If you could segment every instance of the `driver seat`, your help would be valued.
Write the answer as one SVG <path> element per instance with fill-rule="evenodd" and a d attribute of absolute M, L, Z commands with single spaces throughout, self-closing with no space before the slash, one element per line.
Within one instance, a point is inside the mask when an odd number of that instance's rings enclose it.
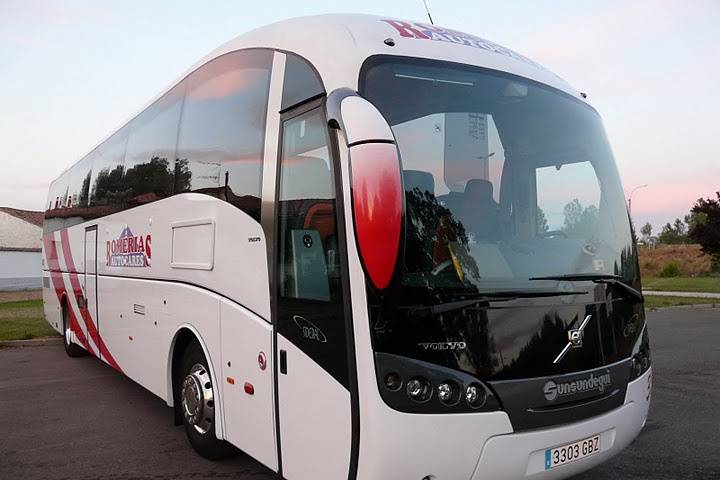
<path fill-rule="evenodd" d="M 497 241 L 501 238 L 500 231 L 500 206 L 493 198 L 493 185 L 490 181 L 482 179 L 472 179 L 467 182 L 463 198 L 462 213 L 463 223 L 468 231 L 473 233 L 476 241 L 485 242 L 493 242 Z"/>

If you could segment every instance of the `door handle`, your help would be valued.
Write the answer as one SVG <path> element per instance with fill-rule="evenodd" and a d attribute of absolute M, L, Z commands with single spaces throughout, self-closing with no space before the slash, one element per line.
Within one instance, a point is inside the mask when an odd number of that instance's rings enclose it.
<path fill-rule="evenodd" d="M 85 297 L 81 294 L 77 296 L 77 298 L 78 308 L 82 309 L 86 308 L 85 299 Z"/>
<path fill-rule="evenodd" d="M 280 365 L 280 373 L 283 374 L 287 374 L 287 354 L 286 350 L 281 349 L 279 353 L 280 355 L 279 363 Z"/>

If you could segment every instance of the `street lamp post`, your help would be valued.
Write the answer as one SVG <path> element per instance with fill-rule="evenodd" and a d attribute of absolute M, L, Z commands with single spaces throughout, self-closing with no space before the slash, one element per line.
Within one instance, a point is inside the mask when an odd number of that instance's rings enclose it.
<path fill-rule="evenodd" d="M 632 195 L 638 190 L 643 188 L 648 187 L 648 184 L 644 184 L 638 186 L 631 190 L 631 191 L 628 198 L 628 210 L 631 217 L 632 215 Z"/>

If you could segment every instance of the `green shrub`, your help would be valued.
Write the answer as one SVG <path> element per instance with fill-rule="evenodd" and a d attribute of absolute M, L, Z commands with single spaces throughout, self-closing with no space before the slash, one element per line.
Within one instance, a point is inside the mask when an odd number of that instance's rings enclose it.
<path fill-rule="evenodd" d="M 720 274 L 720 253 L 711 256 L 710 271 L 711 273 L 716 274 Z"/>
<path fill-rule="evenodd" d="M 662 277 L 676 277 L 680 275 L 680 270 L 678 265 L 675 261 L 671 261 L 666 263 L 658 276 Z"/>

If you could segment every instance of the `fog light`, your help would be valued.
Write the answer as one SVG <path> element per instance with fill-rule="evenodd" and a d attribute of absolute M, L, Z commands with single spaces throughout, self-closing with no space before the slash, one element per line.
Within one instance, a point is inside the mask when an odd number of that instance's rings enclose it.
<path fill-rule="evenodd" d="M 467 387 L 465 394 L 466 402 L 473 408 L 478 408 L 482 407 L 485 403 L 487 398 L 487 394 L 485 390 L 481 385 L 477 384 L 472 384 Z"/>
<path fill-rule="evenodd" d="M 392 372 L 393 373 L 388 373 L 385 377 L 384 383 L 387 389 L 394 391 L 396 391 L 400 388 L 402 384 L 402 380 L 399 374 Z"/>
<path fill-rule="evenodd" d="M 649 368 L 650 364 L 650 360 L 648 355 L 644 354 L 643 354 L 641 358 L 641 367 L 643 372 L 647 370 Z"/>
<path fill-rule="evenodd" d="M 430 385 L 429 381 L 423 378 L 419 377 L 411 378 L 407 383 L 406 390 L 409 397 L 413 400 L 421 402 L 429 399 L 432 391 Z"/>
<path fill-rule="evenodd" d="M 640 360 L 639 360 L 637 356 L 632 358 L 631 366 L 632 370 L 633 377 L 636 378 L 640 376 L 642 372 L 642 365 Z"/>

